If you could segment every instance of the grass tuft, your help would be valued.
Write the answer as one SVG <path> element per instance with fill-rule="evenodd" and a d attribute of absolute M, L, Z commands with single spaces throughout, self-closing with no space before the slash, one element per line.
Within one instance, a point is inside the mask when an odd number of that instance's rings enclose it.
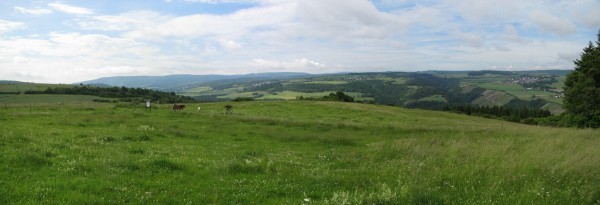
<path fill-rule="evenodd" d="M 45 157 L 35 155 L 31 154 L 28 154 L 22 157 L 19 159 L 14 162 L 22 165 L 35 167 L 48 166 L 52 165 L 52 161 Z"/>
<path fill-rule="evenodd" d="M 155 160 L 149 163 L 149 167 L 151 170 L 151 172 L 156 172 L 160 173 L 165 172 L 179 171 L 184 170 L 184 166 L 180 164 L 170 161 L 172 160 L 164 159 L 158 159 L 160 160 Z"/>

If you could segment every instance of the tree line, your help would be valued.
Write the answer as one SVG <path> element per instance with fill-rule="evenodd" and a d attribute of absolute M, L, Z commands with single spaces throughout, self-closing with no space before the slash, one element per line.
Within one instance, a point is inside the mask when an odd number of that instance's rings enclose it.
<path fill-rule="evenodd" d="M 107 98 L 118 98 L 119 101 L 130 102 L 141 101 L 145 99 L 150 99 L 154 101 L 159 101 L 165 103 L 174 103 L 195 102 L 195 99 L 190 97 L 177 95 L 173 92 L 164 92 L 142 88 L 113 87 L 106 87 L 108 88 L 89 86 L 82 85 L 68 88 L 53 88 L 49 87 L 43 91 L 26 91 L 25 94 L 56 94 L 79 95 L 89 95 Z"/>
<path fill-rule="evenodd" d="M 530 123 L 536 122 L 532 119 L 538 118 L 542 118 L 552 116 L 551 112 L 546 109 L 535 109 L 524 107 L 516 108 L 505 106 L 483 106 L 463 105 L 458 106 L 445 106 L 443 110 L 452 112 L 484 117 L 487 118 L 507 120 L 507 121 L 525 123 L 532 124 Z"/>
<path fill-rule="evenodd" d="M 299 96 L 295 98 L 298 100 L 305 100 L 324 101 L 331 101 L 350 102 L 355 102 L 355 99 L 352 97 L 340 91 L 335 92 L 337 93 L 330 93 L 329 95 L 318 98 L 311 97 L 307 97 Z"/>

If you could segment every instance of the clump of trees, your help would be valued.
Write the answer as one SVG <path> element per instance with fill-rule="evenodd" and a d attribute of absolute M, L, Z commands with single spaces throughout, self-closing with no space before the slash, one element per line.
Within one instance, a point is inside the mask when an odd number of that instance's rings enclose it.
<path fill-rule="evenodd" d="M 337 93 L 330 93 L 329 95 L 318 98 L 308 97 L 299 96 L 295 98 L 298 100 L 303 100 L 322 101 L 331 101 L 350 102 L 355 102 L 354 98 L 340 91 L 335 92 Z"/>
<path fill-rule="evenodd" d="M 564 88 L 565 96 L 563 100 L 563 106 L 567 112 L 559 118 L 553 120 L 560 125 L 597 128 L 600 127 L 600 30 L 597 36 L 596 46 L 590 41 L 587 47 L 584 48 L 580 58 L 575 60 L 575 70 L 567 75 Z"/>
<path fill-rule="evenodd" d="M 340 91 L 335 92 L 337 93 L 331 93 L 327 96 L 324 96 L 323 99 L 328 100 L 338 101 L 345 102 L 354 102 L 354 98 Z"/>
<path fill-rule="evenodd" d="M 250 101 L 254 101 L 255 99 L 251 97 L 238 97 L 234 99 L 233 102 L 241 102 Z"/>

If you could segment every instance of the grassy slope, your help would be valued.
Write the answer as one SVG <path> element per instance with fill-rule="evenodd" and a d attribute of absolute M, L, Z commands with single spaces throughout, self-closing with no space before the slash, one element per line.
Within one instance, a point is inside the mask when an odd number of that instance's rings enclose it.
<path fill-rule="evenodd" d="M 49 84 L 29 83 L 0 83 L 0 92 L 22 92 L 20 93 L 27 91 L 43 91 L 47 89 L 48 87 L 57 88 L 67 88 L 72 87 L 75 85 L 63 84 Z"/>
<path fill-rule="evenodd" d="M 515 97 L 506 93 L 506 92 L 494 90 L 486 90 L 482 95 L 482 96 L 474 100 L 472 103 L 476 105 L 483 106 L 501 106 L 506 104 L 515 98 Z"/>
<path fill-rule="evenodd" d="M 0 107 L 0 165 L 0 204 L 90 204 L 160 203 L 185 204 L 300 204 L 306 199 L 315 204 L 397 203 L 498 204 L 587 204 L 600 199 L 600 132 L 596 130 L 577 130 L 529 126 L 448 113 L 405 109 L 385 106 L 327 102 L 256 102 L 232 103 L 235 115 L 221 115 L 223 103 L 187 105 L 191 108 L 201 106 L 201 112 L 191 109 L 180 112 L 168 111 L 168 104 L 151 111 L 135 108 L 116 108 L 111 104 L 97 104 L 62 106 Z"/>
<path fill-rule="evenodd" d="M 61 95 L 39 94 L 32 95 L 22 94 L 18 95 L 10 94 L 0 94 L 0 104 L 41 104 L 64 103 L 82 103 L 91 102 L 95 99 L 101 99 L 114 100 L 110 98 L 104 98 L 95 96 L 77 95 Z"/>

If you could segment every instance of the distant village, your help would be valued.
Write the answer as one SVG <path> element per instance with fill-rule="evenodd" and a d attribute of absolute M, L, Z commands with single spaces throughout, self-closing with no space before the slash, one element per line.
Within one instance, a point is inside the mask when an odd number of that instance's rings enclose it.
<path fill-rule="evenodd" d="M 525 84 L 533 84 L 537 83 L 541 81 L 542 77 L 524 76 L 519 76 L 517 77 L 513 77 L 509 78 L 509 82 L 510 81 L 513 83 L 524 85 Z"/>
<path fill-rule="evenodd" d="M 265 81 L 261 82 L 257 82 L 252 84 L 251 86 L 254 87 L 260 87 L 266 85 L 268 85 L 274 83 L 273 81 Z"/>
<path fill-rule="evenodd" d="M 516 77 L 511 77 L 509 78 L 509 82 L 521 85 L 526 89 L 529 90 L 539 90 L 546 91 L 554 93 L 556 93 L 555 98 L 560 98 L 564 97 L 564 93 L 551 88 L 548 84 L 551 84 L 554 79 L 550 77 L 546 76 L 518 76 Z"/>

